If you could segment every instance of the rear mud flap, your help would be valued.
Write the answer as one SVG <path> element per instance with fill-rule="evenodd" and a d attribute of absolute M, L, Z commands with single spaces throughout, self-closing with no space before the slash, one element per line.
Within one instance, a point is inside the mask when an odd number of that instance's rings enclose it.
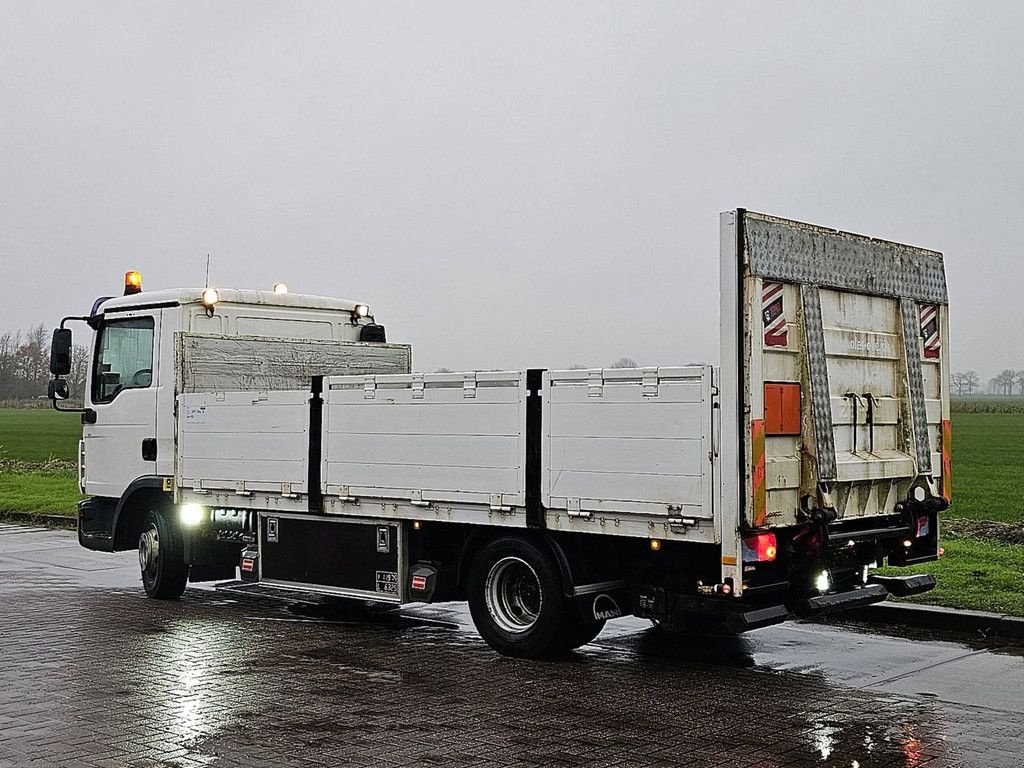
<path fill-rule="evenodd" d="M 802 618 L 823 616 L 884 601 L 889 593 L 885 586 L 878 584 L 870 584 L 863 587 L 839 593 L 822 595 L 803 599 L 795 602 L 792 606 L 793 612 Z"/>
<path fill-rule="evenodd" d="M 868 579 L 871 584 L 878 584 L 882 586 L 892 595 L 896 597 L 902 597 L 919 594 L 932 590 L 936 585 L 936 578 L 930 574 L 917 574 L 906 576 L 873 576 Z"/>
<path fill-rule="evenodd" d="M 729 614 L 726 619 L 726 623 L 729 629 L 736 633 L 740 633 L 780 623 L 792 618 L 792 613 L 784 606 L 778 605 L 764 608 L 741 612 L 734 612 Z"/>

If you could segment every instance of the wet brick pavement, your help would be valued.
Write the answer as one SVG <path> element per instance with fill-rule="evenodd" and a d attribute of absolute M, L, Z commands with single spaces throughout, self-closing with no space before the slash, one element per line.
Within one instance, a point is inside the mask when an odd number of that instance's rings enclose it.
<path fill-rule="evenodd" d="M 1019 715 L 967 713 L 924 696 L 906 696 L 837 685 L 821 673 L 752 668 L 750 656 L 729 650 L 735 639 L 721 638 L 722 651 L 689 655 L 651 630 L 604 638 L 563 660 L 528 663 L 495 656 L 463 622 L 461 609 L 390 612 L 361 617 L 229 593 L 190 589 L 180 602 L 149 601 L 137 587 L 96 587 L 44 567 L 8 568 L 0 570 L 0 766 L 541 766 L 886 766 L 1023 765 L 1016 750 L 1024 734 Z"/>

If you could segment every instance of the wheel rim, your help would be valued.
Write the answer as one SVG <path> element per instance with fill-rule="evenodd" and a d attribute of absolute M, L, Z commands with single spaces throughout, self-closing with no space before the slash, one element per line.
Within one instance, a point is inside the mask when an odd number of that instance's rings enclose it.
<path fill-rule="evenodd" d="M 540 580 L 532 567 L 525 561 L 517 557 L 510 556 L 500 559 L 490 570 L 485 587 L 485 597 L 488 610 L 495 623 L 503 630 L 516 634 L 526 632 L 535 625 L 540 615 L 543 602 Z"/>
<path fill-rule="evenodd" d="M 143 575 L 150 579 L 155 579 L 159 557 L 159 534 L 156 526 L 151 524 L 140 536 L 139 543 L 139 560 Z"/>

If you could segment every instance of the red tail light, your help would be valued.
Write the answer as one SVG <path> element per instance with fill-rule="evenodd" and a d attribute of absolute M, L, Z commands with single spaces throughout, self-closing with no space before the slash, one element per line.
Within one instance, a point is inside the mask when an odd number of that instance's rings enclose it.
<path fill-rule="evenodd" d="M 770 562 L 775 560 L 777 555 L 777 541 L 775 532 L 769 532 L 743 536 L 743 562 Z"/>

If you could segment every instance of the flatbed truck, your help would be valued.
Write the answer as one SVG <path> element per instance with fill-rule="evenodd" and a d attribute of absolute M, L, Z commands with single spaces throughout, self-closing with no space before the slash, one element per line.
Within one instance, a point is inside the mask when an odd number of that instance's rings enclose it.
<path fill-rule="evenodd" d="M 939 516 L 952 499 L 947 292 L 941 253 L 738 209 L 720 217 L 720 364 L 621 369 L 412 372 L 411 348 L 390 342 L 366 304 L 275 290 L 184 289 L 143 292 L 137 272 L 127 274 L 125 296 L 97 300 L 88 315 L 65 318 L 53 336 L 50 395 L 56 408 L 81 412 L 79 538 L 82 547 L 105 551 L 138 550 L 144 591 L 153 598 L 178 599 L 190 582 L 239 578 L 270 587 L 387 604 L 466 600 L 481 637 L 500 653 L 527 658 L 561 652 L 589 643 L 609 620 L 631 613 L 667 626 L 715 618 L 742 632 L 798 617 L 827 614 L 933 588 L 932 576 L 876 577 L 875 565 L 909 566 L 939 557 Z M 67 408 L 72 320 L 85 322 L 93 333 L 83 408 Z"/>

